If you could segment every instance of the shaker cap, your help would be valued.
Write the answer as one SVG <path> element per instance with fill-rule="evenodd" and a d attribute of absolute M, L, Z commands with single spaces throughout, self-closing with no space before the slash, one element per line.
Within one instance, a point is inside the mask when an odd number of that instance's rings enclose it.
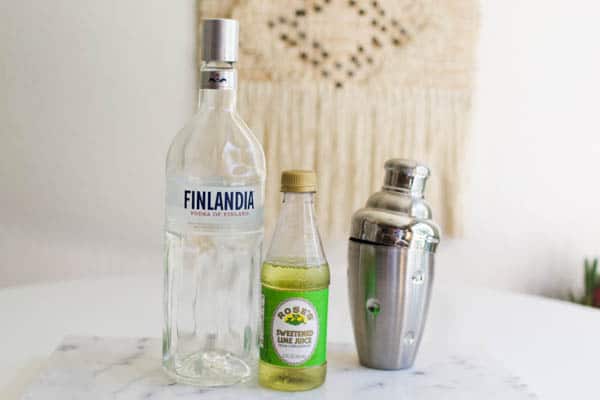
<path fill-rule="evenodd" d="M 202 61 L 236 62 L 238 59 L 238 48 L 239 26 L 238 21 L 233 19 L 204 19 L 202 30 Z"/>
<path fill-rule="evenodd" d="M 316 175 L 314 171 L 306 170 L 288 170 L 282 172 L 281 179 L 281 192 L 294 192 L 299 193 L 316 192 Z"/>
<path fill-rule="evenodd" d="M 430 174 L 430 171 L 428 167 L 413 160 L 401 159 L 391 159 L 386 161 L 384 166 L 385 170 L 384 189 L 406 191 L 416 195 L 422 195 L 425 188 L 426 181 Z"/>

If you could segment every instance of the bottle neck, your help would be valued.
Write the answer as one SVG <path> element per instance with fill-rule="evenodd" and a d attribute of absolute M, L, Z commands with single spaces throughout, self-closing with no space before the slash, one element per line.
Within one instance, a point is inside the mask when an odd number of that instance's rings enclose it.
<path fill-rule="evenodd" d="M 213 110 L 230 112 L 234 112 L 236 107 L 237 81 L 237 72 L 234 67 L 234 63 L 224 62 L 204 62 L 201 68 L 200 77 L 200 86 L 198 108 L 206 110 Z"/>
<path fill-rule="evenodd" d="M 316 224 L 316 221 L 314 205 L 314 193 L 310 192 L 305 193 L 289 192 L 284 192 L 282 205 L 280 215 L 280 219 L 288 219 L 294 217 L 294 219 L 298 218 L 306 222 L 311 221 Z"/>
<path fill-rule="evenodd" d="M 319 266 L 326 262 L 317 225 L 314 206 L 314 193 L 301 193 L 285 192 L 279 218 L 267 256 L 267 260 L 307 266 Z"/>

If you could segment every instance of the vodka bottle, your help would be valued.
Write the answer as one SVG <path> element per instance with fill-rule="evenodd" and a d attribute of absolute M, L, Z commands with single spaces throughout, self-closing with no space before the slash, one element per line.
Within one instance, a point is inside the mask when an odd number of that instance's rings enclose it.
<path fill-rule="evenodd" d="M 191 121 L 174 139 L 168 152 L 166 167 L 166 196 L 163 367 L 168 374 L 179 382 L 201 386 L 220 386 L 245 381 L 256 375 L 258 359 L 259 274 L 263 236 L 263 208 L 265 173 L 265 160 L 261 145 L 236 112 L 236 73 L 234 66 L 237 59 L 238 25 L 236 20 L 213 19 L 203 21 L 202 62 L 198 111 Z"/>
<path fill-rule="evenodd" d="M 263 334 L 261 342 L 261 358 L 259 366 L 259 384 L 276 390 L 295 391 L 311 389 L 323 384 L 326 374 L 326 344 L 327 330 L 328 288 L 330 281 L 330 272 L 323 250 L 316 222 L 313 197 L 316 190 L 316 177 L 312 171 L 285 171 L 282 175 L 283 204 L 271 244 L 261 270 Z"/>

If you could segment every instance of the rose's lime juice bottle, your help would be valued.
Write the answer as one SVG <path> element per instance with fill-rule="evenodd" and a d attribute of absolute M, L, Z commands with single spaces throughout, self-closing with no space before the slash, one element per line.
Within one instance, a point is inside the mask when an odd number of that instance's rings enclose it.
<path fill-rule="evenodd" d="M 261 312 L 263 321 L 260 345 L 259 382 L 262 386 L 278 390 L 291 391 L 307 390 L 320 386 L 326 378 L 326 354 L 328 291 L 330 280 L 329 266 L 325 257 L 317 227 L 314 206 L 314 195 L 316 191 L 316 177 L 313 171 L 283 171 L 282 180 L 283 204 L 270 247 L 261 270 L 262 298 Z"/>

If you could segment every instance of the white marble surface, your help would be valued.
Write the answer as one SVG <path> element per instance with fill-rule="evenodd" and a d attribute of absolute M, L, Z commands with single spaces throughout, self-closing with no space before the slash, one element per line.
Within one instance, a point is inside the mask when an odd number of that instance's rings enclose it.
<path fill-rule="evenodd" d="M 379 371 L 360 367 L 357 362 L 353 346 L 349 344 L 331 344 L 328 352 L 329 364 L 327 382 L 321 387 L 312 391 L 299 393 L 283 393 L 257 387 L 255 383 L 227 388 L 205 389 L 174 384 L 160 370 L 160 343 L 158 339 L 142 338 L 105 338 L 95 337 L 67 337 L 52 355 L 43 371 L 31 384 L 23 396 L 22 400 L 60 400 L 75 399 L 98 400 L 132 400 L 201 399 L 205 400 L 262 399 L 360 399 L 375 397 L 379 399 L 419 400 L 537 399 L 525 383 L 491 359 L 482 355 L 449 354 L 438 358 L 421 357 L 413 369 L 402 371 Z"/>

